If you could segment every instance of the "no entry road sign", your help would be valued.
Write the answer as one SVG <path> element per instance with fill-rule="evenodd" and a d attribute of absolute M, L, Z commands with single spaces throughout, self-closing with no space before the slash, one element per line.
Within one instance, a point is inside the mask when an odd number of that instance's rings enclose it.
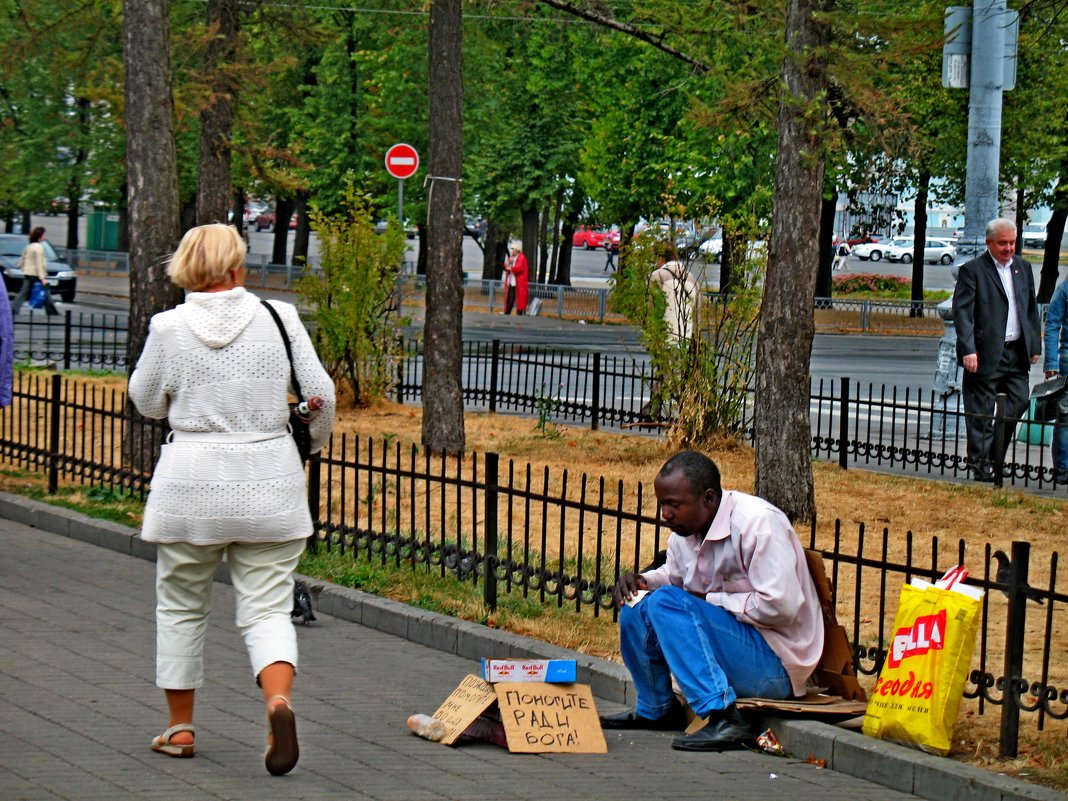
<path fill-rule="evenodd" d="M 399 180 L 404 180 L 411 177 L 417 171 L 419 164 L 419 157 L 417 151 L 410 145 L 403 143 L 398 143 L 388 149 L 385 158 L 385 165 L 388 173 L 393 177 Z"/>

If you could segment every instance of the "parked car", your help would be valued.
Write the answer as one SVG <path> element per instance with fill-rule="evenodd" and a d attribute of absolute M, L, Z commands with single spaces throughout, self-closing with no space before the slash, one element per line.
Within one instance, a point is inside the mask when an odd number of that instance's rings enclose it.
<path fill-rule="evenodd" d="M 583 226 L 579 226 L 574 232 L 572 240 L 572 247 L 583 247 L 588 250 L 604 247 L 605 241 L 608 235 L 608 231 L 600 228 L 594 229 Z"/>
<path fill-rule="evenodd" d="M 864 243 L 860 243 L 852 247 L 852 254 L 864 261 L 870 260 L 875 261 L 879 261 L 885 256 L 888 246 L 899 246 L 906 240 L 902 238 L 896 238 L 883 242 L 876 241 Z"/>
<path fill-rule="evenodd" d="M 63 302 L 74 303 L 77 282 L 75 272 L 71 266 L 59 256 L 47 240 L 43 240 L 48 276 L 46 283 L 53 294 L 59 296 Z M 28 242 L 28 237 L 15 234 L 0 234 L 0 271 L 2 271 L 5 287 L 9 295 L 17 293 L 21 289 L 24 275 L 17 265 L 20 257 Z"/>
<path fill-rule="evenodd" d="M 877 236 L 865 234 L 849 237 L 845 240 L 847 245 L 852 249 L 856 246 L 861 244 L 878 243 L 881 239 Z"/>
<path fill-rule="evenodd" d="M 1019 237 L 1022 241 L 1023 245 L 1030 248 L 1041 249 L 1045 248 L 1047 236 L 1047 229 L 1046 224 L 1027 224 Z"/>
<path fill-rule="evenodd" d="M 956 249 L 950 240 L 927 238 L 924 244 L 924 261 L 930 263 L 950 264 L 956 255 Z M 889 261 L 899 261 L 907 264 L 913 262 L 914 244 L 914 238 L 897 238 L 887 244 L 883 254 Z"/>
<path fill-rule="evenodd" d="M 255 229 L 257 232 L 265 230 L 273 231 L 275 226 L 276 218 L 276 211 L 273 209 L 267 209 L 255 217 Z M 297 226 L 297 214 L 294 212 L 289 221 L 289 229 L 295 229 Z"/>
<path fill-rule="evenodd" d="M 721 258 L 723 247 L 723 241 L 722 237 L 718 235 L 700 242 L 699 250 L 707 260 L 718 262 Z"/>

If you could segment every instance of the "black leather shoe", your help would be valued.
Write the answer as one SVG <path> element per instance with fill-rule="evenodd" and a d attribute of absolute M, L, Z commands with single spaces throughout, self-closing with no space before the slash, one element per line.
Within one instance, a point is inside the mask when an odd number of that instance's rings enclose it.
<path fill-rule="evenodd" d="M 1058 469 L 1055 473 L 1054 479 L 1056 483 L 1061 484 L 1068 484 L 1068 469 Z"/>
<path fill-rule="evenodd" d="M 639 715 L 632 709 L 622 713 L 599 717 L 603 729 L 639 729 L 669 731 L 676 731 L 684 729 L 687 724 L 685 711 L 681 704 L 676 699 L 667 713 L 656 719 L 647 718 Z"/>
<path fill-rule="evenodd" d="M 995 475 L 992 469 L 988 468 L 983 469 L 975 468 L 971 468 L 969 471 L 969 475 L 971 479 L 978 482 L 989 483 L 994 482 L 995 478 Z"/>
<path fill-rule="evenodd" d="M 710 751 L 714 752 L 739 749 L 754 739 L 749 725 L 736 706 L 733 704 L 721 711 L 713 711 L 706 726 L 695 732 L 675 739 L 672 743 L 672 749 L 687 751 Z"/>

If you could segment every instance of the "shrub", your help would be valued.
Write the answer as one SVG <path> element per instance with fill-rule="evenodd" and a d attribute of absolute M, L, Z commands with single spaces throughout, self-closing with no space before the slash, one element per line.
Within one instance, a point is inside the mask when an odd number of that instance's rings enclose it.
<path fill-rule="evenodd" d="M 350 182 L 344 191 L 341 213 L 328 217 L 317 209 L 312 211 L 311 218 L 319 236 L 320 266 L 318 270 L 307 270 L 297 288 L 311 307 L 316 327 L 314 337 L 319 355 L 330 375 L 350 390 L 356 403 L 366 405 L 386 395 L 394 374 L 393 367 L 398 356 L 399 306 L 396 283 L 406 246 L 403 229 L 392 219 L 384 234 L 376 234 L 366 201 L 357 195 Z"/>

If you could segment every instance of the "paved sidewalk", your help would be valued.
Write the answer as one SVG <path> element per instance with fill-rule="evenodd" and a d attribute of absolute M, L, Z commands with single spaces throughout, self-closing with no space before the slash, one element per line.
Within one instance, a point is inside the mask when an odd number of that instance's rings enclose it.
<path fill-rule="evenodd" d="M 404 722 L 412 712 L 432 712 L 464 675 L 477 669 L 474 660 L 411 641 L 435 639 L 455 652 L 500 638 L 498 657 L 516 653 L 518 638 L 341 589 L 324 592 L 318 623 L 299 628 L 301 671 L 294 696 L 303 755 L 295 772 L 283 778 L 269 778 L 262 765 L 265 731 L 262 706 L 233 617 L 232 589 L 217 581 L 206 658 L 208 681 L 198 695 L 196 759 L 176 761 L 151 752 L 147 742 L 165 726 L 163 693 L 154 686 L 154 568 L 150 549 L 122 528 L 4 494 L 0 500 L 0 786 L 3 801 L 166 799 L 399 799 L 666 799 L 871 801 L 920 797 L 842 773 L 760 753 L 690 754 L 670 750 L 671 733 L 607 733 L 608 755 L 513 755 L 493 745 L 475 743 L 449 748 L 409 735 Z M 1064 796 L 1004 779 L 998 785 L 972 779 L 936 784 L 936 799 L 1060 798 Z M 903 764 L 883 757 L 884 744 L 864 739 L 872 750 L 859 752 L 873 778 L 901 782 L 901 764 L 923 765 L 925 756 L 906 750 Z M 619 672 L 584 657 L 583 671 L 609 696 L 620 695 Z M 795 743 L 817 747 L 831 727 L 798 725 L 788 731 Z M 360 616 L 366 626 L 325 613 L 327 608 L 347 617 Z M 406 614 L 405 638 L 380 629 L 397 629 Z M 599 699 L 602 711 L 618 706 Z"/>

